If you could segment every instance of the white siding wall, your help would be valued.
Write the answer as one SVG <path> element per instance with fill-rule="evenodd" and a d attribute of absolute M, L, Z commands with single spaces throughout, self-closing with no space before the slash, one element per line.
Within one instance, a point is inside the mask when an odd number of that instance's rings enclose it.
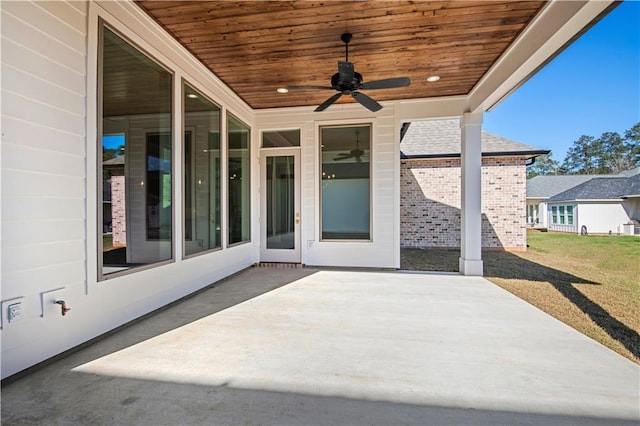
<path fill-rule="evenodd" d="M 627 223 L 629 221 L 629 217 L 619 201 L 608 203 L 604 202 L 600 203 L 596 202 L 593 203 L 581 202 L 577 205 L 577 232 L 580 232 L 582 226 L 586 226 L 588 233 L 592 234 L 599 233 L 616 233 L 621 230 L 620 225 Z"/>
<path fill-rule="evenodd" d="M 396 192 L 396 186 L 399 175 L 399 130 L 396 125 L 393 105 L 385 105 L 384 109 L 374 115 L 358 104 L 334 105 L 322 113 L 314 113 L 311 108 L 303 108 L 281 111 L 269 110 L 256 112 L 256 126 L 263 130 L 291 128 L 301 128 L 302 204 L 301 208 L 302 228 L 302 263 L 309 265 L 324 266 L 381 267 L 392 268 L 399 267 L 399 245 L 397 241 L 399 218 L 398 214 L 399 196 Z M 320 213 L 320 163 L 319 128 L 326 125 L 345 124 L 365 124 L 371 122 L 373 127 L 371 192 L 372 208 L 371 214 L 372 228 L 372 242 L 336 242 L 320 241 L 319 219 Z"/>
<path fill-rule="evenodd" d="M 589 234 L 605 234 L 610 232 L 615 233 L 622 229 L 620 225 L 627 223 L 630 219 L 620 201 L 597 201 L 589 202 L 582 201 L 555 205 L 574 205 L 574 225 L 569 225 L 553 224 L 552 219 L 552 204 L 547 205 L 547 220 L 549 224 L 548 229 L 552 231 L 577 233 L 581 232 L 583 226 L 585 226 Z"/>
<path fill-rule="evenodd" d="M 1 1 L 2 36 L 1 255 L 2 301 L 23 297 L 23 319 L 9 324 L 2 311 L 2 379 L 166 304 L 258 261 L 257 228 L 253 229 L 254 242 L 183 260 L 181 244 L 177 243 L 175 262 L 101 282 L 97 282 L 98 206 L 102 195 L 97 193 L 96 74 L 97 24 L 100 16 L 131 40 L 172 69 L 176 77 L 176 96 L 183 77 L 243 121 L 253 123 L 253 112 L 149 18 L 135 4 L 119 2 L 102 3 Z M 175 164 L 174 200 L 182 200 L 181 139 L 174 139 Z M 58 306 L 49 300 L 41 317 L 41 294 L 64 287 L 56 296 L 64 299 L 72 310 L 63 317 Z M 181 203 L 176 201 L 174 209 L 175 239 L 182 242 Z M 252 149 L 252 184 L 257 184 L 257 167 L 255 145 Z M 181 135 L 180 120 L 174 116 L 175 135 Z M 256 226 L 257 206 L 254 202 L 252 223 Z"/>
<path fill-rule="evenodd" d="M 624 200 L 622 205 L 625 211 L 630 218 L 637 221 L 640 221 L 640 197 L 629 198 Z"/>

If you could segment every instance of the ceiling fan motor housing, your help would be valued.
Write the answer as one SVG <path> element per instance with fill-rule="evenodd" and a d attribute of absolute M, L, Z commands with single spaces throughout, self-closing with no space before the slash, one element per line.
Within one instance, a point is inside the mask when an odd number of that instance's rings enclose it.
<path fill-rule="evenodd" d="M 341 81 L 339 73 L 334 74 L 331 79 L 331 86 L 335 89 L 347 94 L 351 92 L 362 88 L 363 79 L 361 74 L 357 72 L 353 72 L 353 79 L 350 81 Z"/>

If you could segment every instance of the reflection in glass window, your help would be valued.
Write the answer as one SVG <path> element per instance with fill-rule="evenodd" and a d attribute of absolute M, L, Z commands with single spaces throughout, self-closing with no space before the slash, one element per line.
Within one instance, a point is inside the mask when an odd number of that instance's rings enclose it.
<path fill-rule="evenodd" d="M 266 180 L 265 184 L 266 196 L 266 235 L 267 239 L 266 244 L 267 249 L 295 249 L 295 220 L 294 216 L 295 208 L 295 160 L 293 156 L 266 156 Z"/>
<path fill-rule="evenodd" d="M 294 130 L 268 131 L 263 132 L 262 137 L 262 148 L 281 147 L 300 147 L 300 129 Z"/>
<path fill-rule="evenodd" d="M 366 125 L 357 126 L 321 127 L 321 157 L 322 161 L 321 174 L 321 236 L 323 240 L 371 240 L 370 177 L 371 125 Z"/>
<path fill-rule="evenodd" d="M 183 87 L 184 117 L 185 134 L 184 139 L 184 218 L 185 254 L 189 255 L 221 247 L 220 194 L 221 181 L 220 176 L 220 108 L 208 100 L 200 93 L 185 83 Z"/>
<path fill-rule="evenodd" d="M 171 240 L 172 211 L 171 172 L 171 135 L 166 133 L 161 134 L 153 133 L 147 135 L 147 157 L 146 206 L 147 240 Z"/>
<path fill-rule="evenodd" d="M 227 121 L 228 151 L 228 244 L 250 241 L 250 181 L 251 177 L 250 168 L 250 128 L 229 114 Z"/>
<path fill-rule="evenodd" d="M 100 127 L 99 142 L 101 146 L 99 150 L 102 199 L 102 206 L 99 210 L 101 218 L 99 233 L 102 243 L 98 248 L 103 262 L 99 277 L 136 267 L 172 259 L 172 150 L 171 146 L 172 124 L 171 110 L 172 100 L 172 74 L 107 28 L 102 25 L 100 40 L 102 44 L 99 70 Z"/>

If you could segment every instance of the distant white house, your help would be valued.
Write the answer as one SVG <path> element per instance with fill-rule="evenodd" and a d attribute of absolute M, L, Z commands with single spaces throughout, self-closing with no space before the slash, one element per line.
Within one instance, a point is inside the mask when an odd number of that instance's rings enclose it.
<path fill-rule="evenodd" d="M 611 233 L 640 234 L 638 224 L 640 220 L 640 167 L 617 175 L 537 176 L 527 181 L 527 218 L 529 225 L 554 231 L 576 233 Z"/>

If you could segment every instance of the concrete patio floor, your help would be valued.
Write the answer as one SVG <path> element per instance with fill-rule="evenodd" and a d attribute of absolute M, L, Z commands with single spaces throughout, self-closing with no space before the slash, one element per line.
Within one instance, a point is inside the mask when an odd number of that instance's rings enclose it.
<path fill-rule="evenodd" d="M 2 424 L 138 424 L 142 425 L 285 424 L 295 425 L 506 424 L 639 424 L 640 367 L 483 279 L 444 274 L 269 268 L 251 268 L 2 387 Z"/>

